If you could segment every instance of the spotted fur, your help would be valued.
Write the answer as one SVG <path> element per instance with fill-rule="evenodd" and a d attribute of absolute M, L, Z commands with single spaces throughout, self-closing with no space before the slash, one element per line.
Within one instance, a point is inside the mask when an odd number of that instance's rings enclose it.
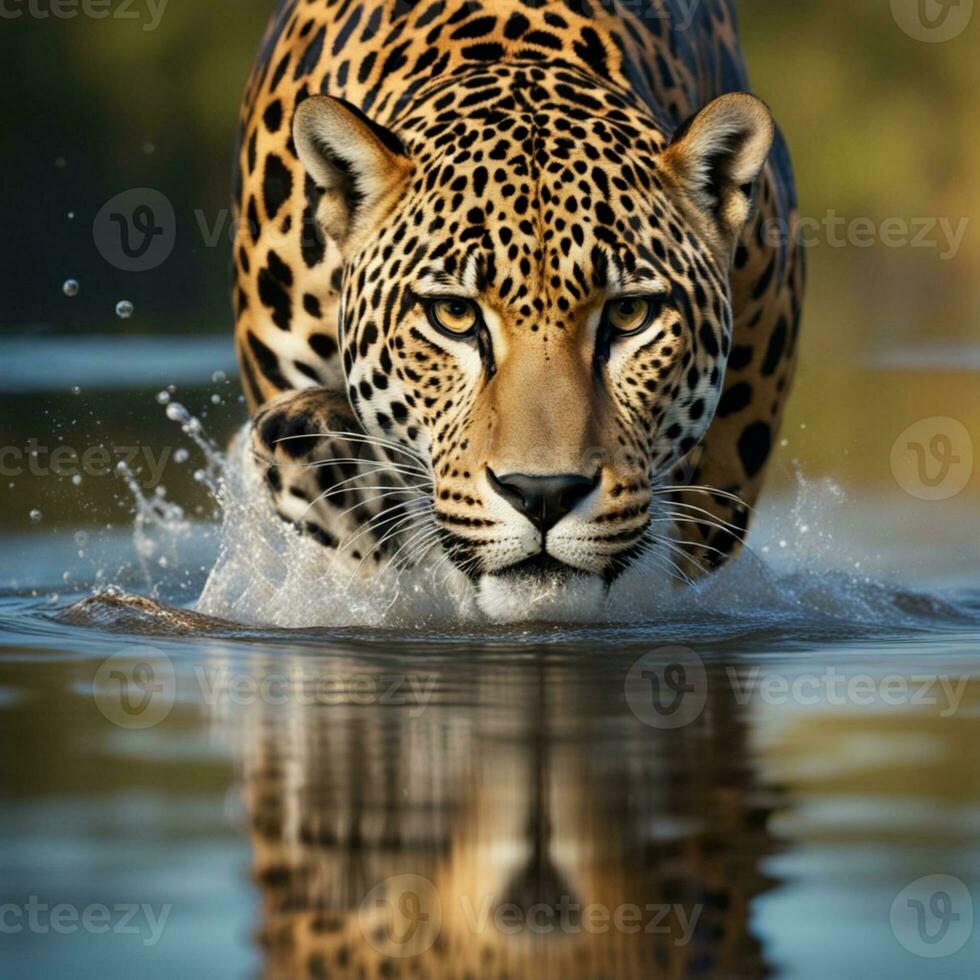
<path fill-rule="evenodd" d="M 739 547 L 771 453 L 794 368 L 803 285 L 795 195 L 787 151 L 762 104 L 744 93 L 748 86 L 731 0 L 702 0 L 685 27 L 680 3 L 663 0 L 646 11 L 619 3 L 443 0 L 282 0 L 268 30 L 244 99 L 236 195 L 239 217 L 235 256 L 236 341 L 247 400 L 256 417 L 251 439 L 283 516 L 297 520 L 288 498 L 304 501 L 300 526 L 333 547 L 351 532 L 323 476 L 311 482 L 309 464 L 364 447 L 322 437 L 329 430 L 365 435 L 383 459 L 404 465 L 389 477 L 430 508 L 425 522 L 403 525 L 419 545 L 441 550 L 482 588 L 547 561 L 610 583 L 654 542 L 667 542 L 666 564 L 684 576 L 714 567 Z M 546 533 L 502 495 L 494 474 L 583 474 L 595 487 Z M 610 338 L 603 319 L 606 304 L 624 295 L 656 297 L 657 319 L 639 336 Z M 468 298 L 480 312 L 479 330 L 464 340 L 436 331 L 425 308 L 439 295 Z M 383 525 L 367 527 L 365 553 L 384 540 L 395 541 Z M 363 521 L 380 513 L 365 493 Z M 286 429 L 294 439 L 290 450 L 277 440 Z"/>

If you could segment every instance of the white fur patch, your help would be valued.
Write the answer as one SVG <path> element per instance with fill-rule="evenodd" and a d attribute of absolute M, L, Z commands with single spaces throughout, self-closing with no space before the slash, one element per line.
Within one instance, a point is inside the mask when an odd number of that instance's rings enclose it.
<path fill-rule="evenodd" d="M 598 577 L 576 575 L 571 577 L 559 575 L 540 577 L 528 576 L 502 576 L 487 575 L 479 583 L 477 601 L 478 607 L 490 620 L 500 623 L 529 622 L 588 622 L 600 619 L 606 596 L 605 584 Z"/>

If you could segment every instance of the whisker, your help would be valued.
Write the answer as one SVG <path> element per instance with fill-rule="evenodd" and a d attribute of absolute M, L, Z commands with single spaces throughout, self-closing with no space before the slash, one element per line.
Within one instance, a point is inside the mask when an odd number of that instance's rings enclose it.
<path fill-rule="evenodd" d="M 742 536 L 736 533 L 730 525 L 720 523 L 704 518 L 691 517 L 684 514 L 667 513 L 665 517 L 652 520 L 651 523 L 667 523 L 671 522 L 677 525 L 688 524 L 694 526 L 709 527 L 728 534 L 735 538 L 741 544 L 745 544 Z"/>
<path fill-rule="evenodd" d="M 735 494 L 715 488 L 704 486 L 691 486 L 664 486 L 652 489 L 652 493 L 656 495 L 661 495 L 669 493 L 674 493 L 693 492 L 711 495 L 730 500 L 737 503 L 750 512 L 753 512 L 753 508 Z"/>
<path fill-rule="evenodd" d="M 669 506 L 674 507 L 679 507 L 699 513 L 726 526 L 726 528 L 740 536 L 745 534 L 745 528 L 733 524 L 720 517 L 704 508 L 697 507 L 696 505 L 684 503 L 679 501 L 671 501 Z"/>
<path fill-rule="evenodd" d="M 391 440 L 387 440 L 380 437 L 370 436 L 366 434 L 337 430 L 333 431 L 306 433 L 283 437 L 277 440 L 276 443 L 299 438 L 334 438 L 349 442 L 355 442 L 398 452 L 423 465 L 426 463 L 419 453 Z"/>
<path fill-rule="evenodd" d="M 361 537 L 370 531 L 377 531 L 396 520 L 399 524 L 419 519 L 424 515 L 413 513 L 405 515 L 392 514 L 387 510 L 380 512 L 361 524 L 345 541 L 338 549 L 338 553 L 342 553 Z M 391 535 L 395 529 L 390 527 L 384 536 L 366 553 L 369 555 L 379 548 Z M 406 504 L 414 503 L 414 501 L 407 501 Z"/>

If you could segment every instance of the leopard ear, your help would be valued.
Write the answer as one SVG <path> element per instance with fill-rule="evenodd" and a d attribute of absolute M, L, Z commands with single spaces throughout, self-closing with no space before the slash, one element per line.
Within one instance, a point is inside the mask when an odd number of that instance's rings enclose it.
<path fill-rule="evenodd" d="M 333 239 L 345 256 L 357 250 L 404 186 L 412 166 L 401 142 L 394 133 L 375 123 L 348 101 L 319 95 L 304 100 L 296 110 L 293 123 L 293 135 L 298 154 L 305 169 L 322 193 L 316 216 L 326 235 Z"/>
<path fill-rule="evenodd" d="M 774 123 L 768 107 L 759 99 L 744 93 L 733 93 L 716 98 L 681 127 L 663 154 L 663 163 L 669 177 L 695 208 L 709 219 L 709 225 L 723 254 L 730 257 L 751 212 L 753 186 L 767 159 L 774 137 Z"/>

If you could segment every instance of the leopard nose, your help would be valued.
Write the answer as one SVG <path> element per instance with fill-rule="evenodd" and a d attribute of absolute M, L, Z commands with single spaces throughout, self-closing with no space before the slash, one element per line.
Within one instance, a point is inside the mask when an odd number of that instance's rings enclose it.
<path fill-rule="evenodd" d="M 489 481 L 496 491 L 518 511 L 532 521 L 542 532 L 546 532 L 565 516 L 599 484 L 600 471 L 592 477 L 576 474 L 565 474 L 550 476 L 535 476 L 518 473 L 507 474 L 499 477 L 488 466 L 487 473 Z"/>

